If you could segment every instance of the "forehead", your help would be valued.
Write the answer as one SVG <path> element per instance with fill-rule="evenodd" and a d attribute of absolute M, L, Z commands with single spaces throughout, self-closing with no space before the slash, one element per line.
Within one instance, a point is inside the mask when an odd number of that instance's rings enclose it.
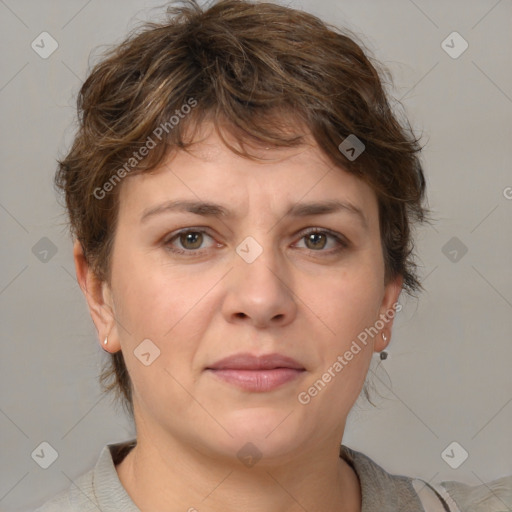
<path fill-rule="evenodd" d="M 186 150 L 172 150 L 154 170 L 132 176 L 124 183 L 120 192 L 121 210 L 131 209 L 140 217 L 149 210 L 164 202 L 177 199 L 197 202 L 222 203 L 242 215 L 251 207 L 264 208 L 278 215 L 284 214 L 292 205 L 301 202 L 326 201 L 344 201 L 366 212 L 366 216 L 374 216 L 377 212 L 376 196 L 371 188 L 358 178 L 332 163 L 320 149 L 310 134 L 305 134 L 303 144 L 295 147 L 270 148 L 247 143 L 244 147 L 257 161 L 236 154 L 227 146 L 211 124 L 205 122 L 195 133 L 194 143 Z M 223 131 L 228 143 L 240 149 L 236 140 Z"/>

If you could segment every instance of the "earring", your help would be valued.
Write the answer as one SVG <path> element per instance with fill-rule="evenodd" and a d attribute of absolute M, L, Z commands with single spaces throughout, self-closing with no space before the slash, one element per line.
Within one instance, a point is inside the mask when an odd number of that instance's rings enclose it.
<path fill-rule="evenodd" d="M 386 351 L 381 351 L 380 354 L 380 359 L 383 360 L 387 359 L 388 355 Z M 387 342 L 388 339 L 385 333 L 382 333 L 382 338 L 384 342 Z"/>
<path fill-rule="evenodd" d="M 108 336 L 107 336 L 104 341 L 104 343 L 103 341 L 104 345 L 107 345 L 108 341 Z"/>

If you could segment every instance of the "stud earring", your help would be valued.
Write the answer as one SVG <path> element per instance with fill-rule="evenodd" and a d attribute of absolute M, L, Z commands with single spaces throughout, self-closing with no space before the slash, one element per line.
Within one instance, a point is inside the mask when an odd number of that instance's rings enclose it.
<path fill-rule="evenodd" d="M 108 341 L 108 336 L 107 336 L 104 341 L 104 343 L 103 341 L 104 345 L 107 345 Z"/>

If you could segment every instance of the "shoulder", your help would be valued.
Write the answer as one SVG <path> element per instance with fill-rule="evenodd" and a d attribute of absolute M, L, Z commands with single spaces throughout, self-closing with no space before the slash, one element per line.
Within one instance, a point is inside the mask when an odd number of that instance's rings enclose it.
<path fill-rule="evenodd" d="M 468 511 L 475 512 L 503 512 L 512 510 L 512 475 L 510 475 L 488 482 L 473 486 L 467 485 L 463 483 L 455 481 L 445 481 L 433 486 L 440 495 L 444 495 L 449 500 L 456 505 L 455 512 L 462 512 Z"/>
<path fill-rule="evenodd" d="M 129 512 L 138 510 L 128 496 L 118 477 L 115 467 L 136 443 L 136 439 L 104 446 L 94 467 L 73 481 L 67 490 L 61 492 L 33 512 L 97 512 L 101 510 L 121 510 Z"/>
<path fill-rule="evenodd" d="M 33 512 L 98 512 L 97 502 L 90 500 L 90 495 L 94 496 L 92 491 L 94 475 L 94 470 L 90 470 L 78 478 L 71 484 L 69 488 L 61 492 L 45 503 Z"/>
<path fill-rule="evenodd" d="M 401 475 L 395 475 L 388 472 L 366 455 L 342 445 L 339 455 L 346 460 L 353 468 L 359 479 L 361 488 L 363 512 L 377 511 L 384 512 L 423 512 L 427 510 L 422 507 L 422 500 L 413 483 L 415 479 Z M 441 505 L 442 501 L 433 493 L 434 503 Z M 441 507 L 440 512 L 445 512 Z"/>
<path fill-rule="evenodd" d="M 399 475 L 390 474 L 367 456 L 343 445 L 339 454 L 353 466 L 360 480 L 363 499 L 363 510 L 422 512 L 501 512 L 512 509 L 512 475 L 477 486 L 471 486 L 455 481 L 447 481 L 432 485 L 420 479 Z"/>

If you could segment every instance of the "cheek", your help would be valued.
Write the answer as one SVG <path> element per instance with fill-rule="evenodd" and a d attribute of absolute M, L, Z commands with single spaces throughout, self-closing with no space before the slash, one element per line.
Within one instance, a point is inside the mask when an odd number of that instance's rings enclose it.
<path fill-rule="evenodd" d="M 377 320 L 379 308 L 381 304 L 383 291 L 383 276 L 375 266 L 369 265 L 362 265 L 341 270 L 337 276 L 325 279 L 323 289 L 317 288 L 311 307 L 324 322 L 326 332 L 331 334 L 331 340 L 337 340 L 334 344 L 338 349 L 343 347 L 348 342 L 356 338 L 358 334 Z"/>
<path fill-rule="evenodd" d="M 165 268 L 160 260 L 158 261 L 134 247 L 125 250 L 123 257 L 114 259 L 115 263 L 113 267 L 113 282 L 118 300 L 116 303 L 119 320 L 126 323 L 126 328 L 135 336 L 162 339 L 185 314 L 191 307 L 190 303 L 196 293 L 184 277 L 169 267 Z M 120 248 L 123 240 L 119 240 Z"/>
<path fill-rule="evenodd" d="M 138 403 L 151 410 L 154 416 L 162 415 L 162 421 L 169 422 L 168 411 L 161 408 L 162 402 L 172 404 L 173 413 L 184 412 L 190 405 L 190 398 L 183 389 L 182 385 L 189 389 L 191 382 L 190 367 L 198 345 L 196 331 L 201 328 L 194 314 L 194 306 L 202 295 L 207 291 L 208 287 L 185 277 L 160 266 L 150 264 L 151 258 L 136 255 L 118 262 L 113 282 L 117 298 L 116 309 L 118 324 L 123 326 L 119 329 L 122 350 L 127 368 L 134 387 L 134 393 Z M 141 346 L 148 347 L 143 350 L 150 353 L 148 366 L 137 356 L 143 353 Z M 151 340 L 151 344 L 142 345 L 143 340 Z M 190 286 L 194 283 L 200 287 Z"/>
<path fill-rule="evenodd" d="M 317 287 L 308 304 L 321 320 L 318 327 L 324 334 L 317 337 L 316 349 L 318 363 L 308 385 L 311 392 L 310 398 L 315 397 L 316 407 L 328 410 L 331 405 L 338 413 L 347 413 L 359 394 L 364 383 L 373 352 L 373 338 L 364 331 L 376 322 L 382 298 L 383 284 L 379 285 L 384 276 L 375 262 L 361 258 L 358 264 L 342 270 L 333 278 L 323 280 L 323 287 Z"/>
<path fill-rule="evenodd" d="M 214 309 L 211 304 L 212 296 L 211 290 L 223 275 L 218 272 L 206 273 L 199 270 L 192 272 L 182 272 L 178 267 L 155 262 L 147 255 L 133 251 L 131 257 L 127 257 L 117 264 L 114 283 L 117 298 L 116 311 L 119 323 L 125 328 L 120 330 L 123 352 L 131 354 L 144 339 L 152 340 L 161 352 L 155 363 L 181 375 L 185 368 L 189 367 L 199 346 L 201 338 L 211 320 Z M 134 365 L 137 371 L 138 365 L 136 360 Z"/>

